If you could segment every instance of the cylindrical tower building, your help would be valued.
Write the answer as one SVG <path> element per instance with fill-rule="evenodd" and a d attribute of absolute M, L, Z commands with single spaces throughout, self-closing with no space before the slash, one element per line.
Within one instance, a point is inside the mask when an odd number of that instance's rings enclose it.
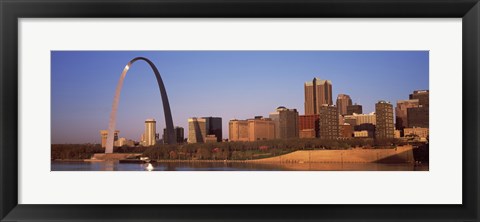
<path fill-rule="evenodd" d="M 156 141 L 156 123 L 155 119 L 146 119 L 145 122 L 145 130 L 144 134 L 145 146 L 151 146 L 155 145 Z"/>

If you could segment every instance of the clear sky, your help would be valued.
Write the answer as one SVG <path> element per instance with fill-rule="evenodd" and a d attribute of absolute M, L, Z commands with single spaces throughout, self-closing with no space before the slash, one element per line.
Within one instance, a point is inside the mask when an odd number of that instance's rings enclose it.
<path fill-rule="evenodd" d="M 133 58 L 139 56 L 147 57 L 156 65 L 162 76 L 167 92 L 172 112 L 174 125 L 184 127 L 186 137 L 188 132 L 187 118 L 192 117 L 214 116 L 222 117 L 223 137 L 228 139 L 228 121 L 233 118 L 245 119 L 260 115 L 267 116 L 279 106 L 298 109 L 300 115 L 304 115 L 304 83 L 316 77 L 332 81 L 334 104 L 338 94 L 349 94 L 354 103 L 362 104 L 364 113 L 373 112 L 375 103 L 379 100 L 388 100 L 395 106 L 397 100 L 408 99 L 409 94 L 414 90 L 429 89 L 429 51 L 51 51 L 51 93 L 52 143 L 100 143 L 99 130 L 107 129 L 116 85 L 125 65 Z M 143 132 L 145 119 L 154 117 L 157 121 L 157 132 L 163 133 L 165 122 L 161 99 L 155 76 L 148 65 L 143 61 L 136 61 L 128 71 L 121 94 L 117 118 L 117 128 L 120 132 L 120 136 L 138 141 Z"/>

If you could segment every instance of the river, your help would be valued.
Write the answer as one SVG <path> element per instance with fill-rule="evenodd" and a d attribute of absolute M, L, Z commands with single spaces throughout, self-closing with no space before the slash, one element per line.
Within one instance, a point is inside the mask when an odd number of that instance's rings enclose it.
<path fill-rule="evenodd" d="M 148 164 L 132 163 L 120 163 L 117 161 L 93 162 L 69 161 L 51 161 L 51 171 L 429 171 L 428 164 L 424 165 L 416 166 L 412 164 L 391 164 L 369 163 L 284 163 L 280 164 L 264 163 L 260 164 L 256 163 L 245 163 L 217 162 L 211 163 L 201 162 L 167 162 L 152 163 L 150 167 Z"/>

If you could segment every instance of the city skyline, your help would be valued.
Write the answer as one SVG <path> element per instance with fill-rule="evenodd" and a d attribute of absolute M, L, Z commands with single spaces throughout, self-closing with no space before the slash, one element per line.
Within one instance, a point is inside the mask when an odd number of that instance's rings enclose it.
<path fill-rule="evenodd" d="M 315 77 L 332 82 L 332 95 L 334 99 L 340 94 L 348 94 L 353 102 L 363 106 L 364 113 L 375 112 L 375 104 L 380 100 L 390 101 L 394 106 L 398 100 L 406 100 L 414 90 L 428 89 L 428 51 L 422 51 L 289 51 L 165 51 L 131 52 L 111 51 L 107 52 L 93 51 L 73 52 L 67 51 L 53 51 L 52 56 L 52 143 L 100 143 L 99 131 L 107 128 L 111 103 L 118 78 L 126 63 L 133 57 L 142 56 L 150 58 L 157 66 L 164 80 L 172 111 L 174 125 L 188 129 L 187 120 L 192 117 L 217 116 L 222 118 L 223 138 L 229 137 L 228 122 L 232 119 L 248 119 L 257 116 L 267 117 L 276 107 L 284 106 L 290 109 L 297 109 L 300 114 L 304 114 L 304 83 L 311 80 Z M 150 118 L 157 119 L 157 132 L 162 132 L 165 125 L 160 97 L 154 78 L 146 64 L 138 63 L 130 69 L 121 96 L 116 129 L 121 131 L 119 136 L 138 141 L 144 129 L 143 120 Z"/>

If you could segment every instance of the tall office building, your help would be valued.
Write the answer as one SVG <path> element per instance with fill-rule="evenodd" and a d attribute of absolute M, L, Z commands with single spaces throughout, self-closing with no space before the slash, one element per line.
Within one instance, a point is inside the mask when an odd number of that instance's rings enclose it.
<path fill-rule="evenodd" d="M 406 125 L 410 128 L 415 127 L 429 128 L 429 90 L 417 90 L 410 94 L 410 99 L 418 99 L 418 107 L 410 108 L 407 109 L 407 118 L 408 124 Z"/>
<path fill-rule="evenodd" d="M 419 106 L 425 107 L 429 107 L 429 90 L 416 90 L 411 94 L 409 95 L 409 99 L 418 99 L 419 101 Z"/>
<path fill-rule="evenodd" d="M 395 120 L 396 129 L 401 130 L 408 126 L 407 110 L 410 108 L 415 108 L 419 106 L 419 100 L 417 99 L 411 99 L 409 100 L 401 100 L 397 101 L 397 105 L 395 109 L 395 113 L 396 119 Z"/>
<path fill-rule="evenodd" d="M 361 105 L 353 104 L 355 105 L 351 105 L 347 106 L 347 115 L 353 115 L 353 113 L 360 114 L 364 113 L 363 112 L 362 107 L 362 105 Z"/>
<path fill-rule="evenodd" d="M 145 122 L 145 130 L 143 136 L 143 145 L 146 146 L 151 146 L 155 145 L 157 136 L 156 129 L 156 123 L 155 119 L 146 119 Z"/>
<path fill-rule="evenodd" d="M 180 144 L 184 142 L 184 128 L 182 127 L 176 126 L 174 129 L 176 143 Z M 163 134 L 162 139 L 163 137 L 163 143 L 165 144 L 169 144 L 168 137 L 166 137 L 166 128 L 163 129 Z"/>
<path fill-rule="evenodd" d="M 108 135 L 108 130 L 100 130 L 101 140 L 101 147 L 104 148 L 106 147 L 106 143 Z M 118 139 L 118 135 L 120 131 L 116 130 L 114 132 L 114 144 Z"/>
<path fill-rule="evenodd" d="M 198 118 L 194 117 L 188 119 L 188 143 L 201 143 L 205 142 L 205 139 L 208 132 L 207 129 L 207 120 L 203 118 Z"/>
<path fill-rule="evenodd" d="M 429 128 L 429 109 L 428 107 L 424 107 L 420 105 L 419 107 L 407 109 L 407 117 L 408 125 L 406 125 L 410 128 L 417 127 L 425 128 Z"/>
<path fill-rule="evenodd" d="M 248 124 L 248 120 L 240 120 L 234 119 L 229 121 L 229 141 L 249 141 L 248 130 L 249 129 Z"/>
<path fill-rule="evenodd" d="M 299 115 L 298 121 L 299 125 L 299 137 L 302 138 L 314 138 L 318 137 L 319 129 L 319 115 L 317 114 L 315 115 Z"/>
<path fill-rule="evenodd" d="M 221 142 L 223 137 L 222 132 L 222 118 L 220 117 L 204 117 L 202 118 L 207 119 L 208 125 L 208 131 L 207 135 L 215 135 L 217 139 L 217 142 Z"/>
<path fill-rule="evenodd" d="M 320 106 L 319 109 L 319 138 L 324 139 L 337 139 L 339 136 L 339 128 L 338 121 L 339 123 L 338 116 L 338 110 L 336 106 L 323 104 L 325 105 Z"/>
<path fill-rule="evenodd" d="M 343 94 L 339 94 L 337 97 L 336 104 L 338 109 L 338 113 L 341 115 L 347 115 L 347 107 L 352 105 L 352 101 L 349 95 Z"/>
<path fill-rule="evenodd" d="M 280 139 L 297 138 L 299 137 L 298 124 L 298 113 L 296 109 L 288 109 L 285 107 L 281 106 L 276 109 L 275 112 L 270 113 L 269 117 L 274 122 L 275 126 L 275 138 Z"/>
<path fill-rule="evenodd" d="M 185 139 L 184 134 L 184 128 L 182 127 L 177 126 L 174 130 L 175 130 L 175 134 L 177 143 L 183 143 Z"/>
<path fill-rule="evenodd" d="M 332 98 L 332 85 L 331 81 L 327 80 L 320 80 L 320 78 L 314 78 L 312 82 L 307 82 L 304 84 L 305 98 L 305 115 L 311 115 L 320 113 L 320 107 L 324 104 L 333 105 Z"/>
<path fill-rule="evenodd" d="M 188 125 L 189 129 L 188 136 L 188 143 L 204 143 L 207 135 L 214 135 L 218 143 L 222 141 L 222 122 L 220 117 L 204 117 L 198 118 L 194 117 L 188 119 Z"/>
<path fill-rule="evenodd" d="M 382 101 L 377 102 L 375 105 L 376 119 L 375 138 L 378 139 L 383 139 L 394 138 L 394 124 L 393 109 L 393 105 L 388 102 L 382 100 Z"/>

